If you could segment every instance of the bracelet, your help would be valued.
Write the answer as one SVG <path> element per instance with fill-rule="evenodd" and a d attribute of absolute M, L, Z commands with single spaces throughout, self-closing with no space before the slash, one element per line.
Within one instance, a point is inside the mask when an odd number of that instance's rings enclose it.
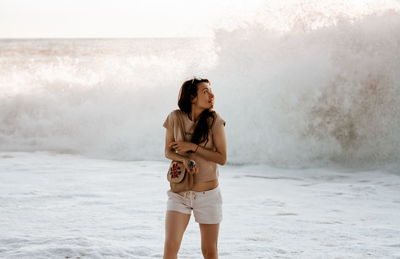
<path fill-rule="evenodd" d="M 199 146 L 198 144 L 194 152 L 195 153 L 196 152 Z"/>

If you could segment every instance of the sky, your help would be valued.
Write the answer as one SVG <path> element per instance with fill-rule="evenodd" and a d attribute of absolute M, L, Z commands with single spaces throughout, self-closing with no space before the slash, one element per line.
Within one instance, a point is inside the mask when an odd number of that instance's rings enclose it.
<path fill-rule="evenodd" d="M 227 28 L 241 21 L 250 19 L 265 1 L 255 0 L 220 0 L 216 1 L 210 0 L 195 1 L 191 0 L 145 0 L 141 1 L 135 0 L 37 0 L 0 0 L 0 38 L 72 38 L 125 37 L 207 37 L 211 36 L 214 28 L 223 27 Z"/>
<path fill-rule="evenodd" d="M 139 0 L 13 0 L 0 0 L 0 38 L 120 38 L 143 37 L 212 37 L 214 30 L 219 28 L 230 30 L 252 22 L 257 22 L 277 30 L 287 30 L 294 21 L 308 17 L 325 20 L 332 16 L 344 14 L 350 17 L 354 17 L 378 11 L 393 10 L 400 11 L 400 0 L 266 0 Z"/>

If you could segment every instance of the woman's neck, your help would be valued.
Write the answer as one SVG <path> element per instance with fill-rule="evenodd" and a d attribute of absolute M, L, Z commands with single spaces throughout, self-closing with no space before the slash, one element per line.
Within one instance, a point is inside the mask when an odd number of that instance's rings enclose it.
<path fill-rule="evenodd" d="M 196 122 L 198 119 L 203 110 L 199 110 L 199 109 L 192 108 L 192 110 L 189 115 L 189 119 L 193 121 L 194 122 Z"/>

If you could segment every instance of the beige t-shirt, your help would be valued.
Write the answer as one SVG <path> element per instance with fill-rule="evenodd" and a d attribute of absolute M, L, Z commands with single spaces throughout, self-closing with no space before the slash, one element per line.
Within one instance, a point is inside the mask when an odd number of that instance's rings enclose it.
<path fill-rule="evenodd" d="M 176 109 L 170 113 L 166 119 L 163 124 L 164 127 L 172 129 L 174 132 L 174 137 L 175 141 L 186 141 L 190 142 L 196 123 L 189 119 L 188 114 L 178 109 Z M 219 173 L 218 166 L 215 162 L 207 160 L 200 156 L 195 153 L 191 153 L 191 159 L 195 160 L 198 173 L 194 175 L 194 183 L 200 182 L 204 182 L 217 179 L 219 177 Z M 216 117 L 213 125 L 209 133 L 208 137 L 208 141 L 200 142 L 200 146 L 215 152 L 216 150 L 213 139 L 213 133 L 215 128 L 222 124 L 225 126 L 226 122 L 222 119 L 218 113 L 215 113 Z M 180 125 L 177 116 L 181 116 L 182 120 L 184 124 L 185 132 L 185 136 L 182 136 L 179 126 Z"/>

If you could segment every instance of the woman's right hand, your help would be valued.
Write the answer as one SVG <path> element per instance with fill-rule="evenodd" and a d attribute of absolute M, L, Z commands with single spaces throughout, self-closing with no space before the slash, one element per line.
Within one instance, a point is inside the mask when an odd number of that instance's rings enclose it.
<path fill-rule="evenodd" d="M 194 174 L 198 173 L 198 169 L 196 165 L 191 169 L 189 167 L 189 163 L 191 159 L 184 159 L 183 164 L 187 172 L 192 173 L 190 174 Z"/>

